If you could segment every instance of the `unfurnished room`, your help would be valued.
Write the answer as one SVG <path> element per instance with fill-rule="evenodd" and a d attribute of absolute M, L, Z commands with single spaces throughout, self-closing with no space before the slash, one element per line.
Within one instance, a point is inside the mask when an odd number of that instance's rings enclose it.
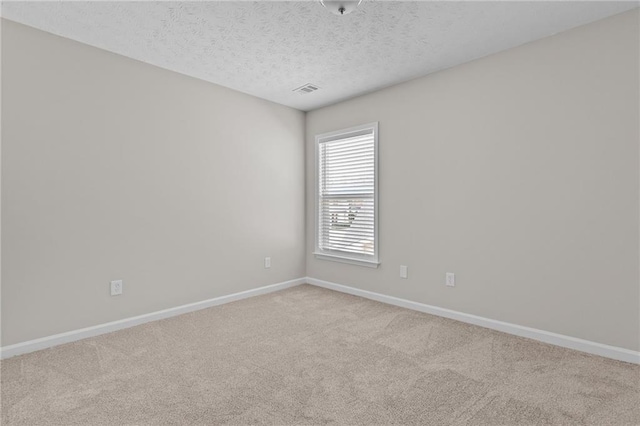
<path fill-rule="evenodd" d="M 335 425 L 516 426 L 559 425 L 640 426 L 640 3 L 636 1 L 451 1 L 308 0 L 304 1 L 1 1 L 0 6 L 0 241 L 0 401 L 2 425 Z"/>

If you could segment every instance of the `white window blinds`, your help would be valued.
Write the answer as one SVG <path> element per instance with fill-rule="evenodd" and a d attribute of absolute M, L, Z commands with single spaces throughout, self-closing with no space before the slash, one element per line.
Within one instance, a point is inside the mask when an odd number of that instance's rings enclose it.
<path fill-rule="evenodd" d="M 317 139 L 317 194 L 317 232 L 316 253 L 341 258 L 372 262 L 377 264 L 376 205 L 376 177 L 377 123 L 326 135 L 320 135 Z"/>

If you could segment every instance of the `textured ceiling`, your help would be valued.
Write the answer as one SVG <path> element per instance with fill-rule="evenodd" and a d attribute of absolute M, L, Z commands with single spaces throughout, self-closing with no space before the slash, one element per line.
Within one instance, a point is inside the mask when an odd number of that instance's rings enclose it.
<path fill-rule="evenodd" d="M 310 110 L 513 47 L 636 7 L 638 2 L 470 2 L 433 2 L 364 1 L 354 13 L 336 17 L 315 1 L 270 2 L 112 2 L 2 2 L 2 17 L 129 57 L 303 110 Z M 309 94 L 296 93 L 292 90 L 307 83 L 313 83 L 321 89 Z"/>

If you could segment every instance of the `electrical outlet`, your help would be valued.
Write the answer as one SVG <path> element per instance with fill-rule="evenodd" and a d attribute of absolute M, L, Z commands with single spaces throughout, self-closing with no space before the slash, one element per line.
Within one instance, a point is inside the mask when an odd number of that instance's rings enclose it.
<path fill-rule="evenodd" d="M 269 268 L 271 267 L 271 258 L 269 257 L 265 257 L 264 260 L 264 268 L 268 269 Z"/>
<path fill-rule="evenodd" d="M 408 277 L 408 266 L 404 265 L 400 265 L 400 278 L 407 279 Z"/>
<path fill-rule="evenodd" d="M 446 280 L 445 282 L 446 286 L 454 287 L 455 285 L 455 274 L 450 272 L 447 272 L 446 275 Z"/>
<path fill-rule="evenodd" d="M 114 296 L 121 295 L 123 291 L 123 281 L 121 280 L 115 280 L 110 282 L 111 297 L 112 296 Z"/>

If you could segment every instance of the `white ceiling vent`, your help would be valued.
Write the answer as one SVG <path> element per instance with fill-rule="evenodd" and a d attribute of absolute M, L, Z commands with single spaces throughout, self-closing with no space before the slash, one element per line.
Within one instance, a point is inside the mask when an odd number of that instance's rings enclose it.
<path fill-rule="evenodd" d="M 298 93 L 305 94 L 313 92 L 319 89 L 319 87 L 315 85 L 309 83 L 304 85 L 293 90 L 293 91 Z"/>

